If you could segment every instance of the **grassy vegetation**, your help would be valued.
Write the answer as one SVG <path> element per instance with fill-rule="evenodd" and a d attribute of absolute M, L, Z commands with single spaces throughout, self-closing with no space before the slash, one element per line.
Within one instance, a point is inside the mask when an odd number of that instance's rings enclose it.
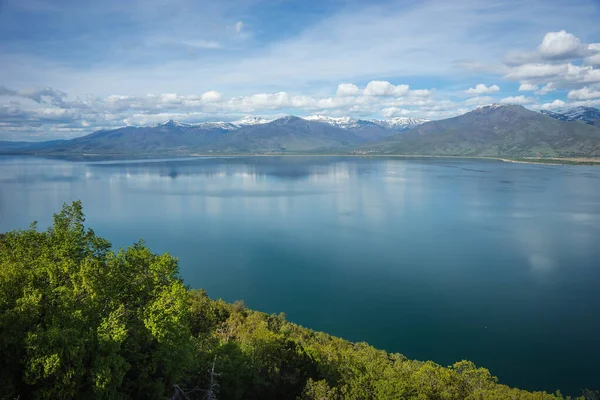
<path fill-rule="evenodd" d="M 528 392 L 503 385 L 486 369 L 464 360 L 447 367 L 430 362 L 410 360 L 400 354 L 391 354 L 363 343 L 353 343 L 288 322 L 284 315 L 269 315 L 248 309 L 241 303 L 230 304 L 209 298 L 204 291 L 187 289 L 178 275 L 177 260 L 168 254 L 155 255 L 142 242 L 115 253 L 108 242 L 85 228 L 81 203 L 75 202 L 54 216 L 54 223 L 47 231 L 38 232 L 34 224 L 30 229 L 0 234 L 0 399 L 127 399 L 300 399 L 304 400 L 353 399 L 564 399 L 560 393 Z M 579 398 L 593 399 L 599 393 L 587 392 Z"/>

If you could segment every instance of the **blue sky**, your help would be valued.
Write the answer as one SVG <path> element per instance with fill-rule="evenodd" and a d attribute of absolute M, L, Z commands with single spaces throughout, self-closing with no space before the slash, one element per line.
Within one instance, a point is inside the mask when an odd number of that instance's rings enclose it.
<path fill-rule="evenodd" d="M 450 117 L 491 102 L 518 103 L 535 110 L 584 105 L 600 107 L 600 0 L 549 1 L 533 0 L 374 1 L 328 0 L 313 1 L 269 0 L 194 1 L 190 0 L 0 0 L 0 140 L 41 140 L 73 137 L 109 127 L 158 123 L 171 118 L 187 122 L 234 120 L 246 115 L 274 117 L 290 114 L 303 116 L 317 114 L 363 118 L 416 117 L 435 119 Z"/>

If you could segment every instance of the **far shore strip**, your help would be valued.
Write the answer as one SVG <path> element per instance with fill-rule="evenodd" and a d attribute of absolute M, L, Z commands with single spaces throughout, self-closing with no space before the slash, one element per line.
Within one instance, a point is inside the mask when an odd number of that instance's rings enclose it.
<path fill-rule="evenodd" d="M 235 154 L 229 153 L 209 153 L 205 154 L 189 154 L 190 157 L 279 157 L 283 156 L 318 157 L 388 157 L 411 158 L 444 158 L 467 159 L 495 160 L 512 163 L 535 164 L 557 164 L 562 165 L 585 164 L 600 164 L 600 158 L 559 158 L 555 157 L 543 158 L 535 158 L 531 157 L 519 159 L 514 159 L 497 157 L 473 156 L 430 155 L 409 155 L 387 154 L 299 154 L 281 153 L 262 154 L 240 153 Z"/>

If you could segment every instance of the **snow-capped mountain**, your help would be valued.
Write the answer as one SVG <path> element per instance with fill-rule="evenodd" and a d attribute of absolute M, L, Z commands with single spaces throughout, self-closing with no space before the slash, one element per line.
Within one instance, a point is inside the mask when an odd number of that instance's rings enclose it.
<path fill-rule="evenodd" d="M 235 130 L 245 126 L 264 124 L 274 121 L 268 119 L 252 116 L 247 116 L 239 120 L 231 122 L 217 121 L 207 121 L 193 124 L 180 122 L 172 119 L 162 123 L 149 126 L 154 128 L 158 127 L 181 128 L 217 129 L 228 130 Z"/>
<path fill-rule="evenodd" d="M 274 120 L 253 116 L 247 116 L 241 119 L 231 122 L 215 121 L 216 122 L 209 121 L 193 124 L 185 123 L 173 120 L 150 126 L 154 127 L 184 128 L 209 129 L 217 129 L 229 131 L 236 130 L 246 126 L 252 126 L 266 124 L 275 121 L 281 121 L 283 124 L 287 119 L 300 118 L 307 121 L 323 123 L 343 129 L 352 130 L 362 130 L 372 128 L 383 128 L 392 130 L 398 132 L 417 126 L 430 121 L 425 119 L 406 117 L 398 117 L 381 120 L 369 120 L 357 119 L 346 116 L 342 117 L 333 117 L 322 115 L 312 115 L 305 117 L 300 117 L 290 116 Z"/>
<path fill-rule="evenodd" d="M 541 110 L 540 113 L 559 120 L 564 121 L 582 121 L 586 123 L 591 124 L 595 121 L 600 120 L 600 110 L 596 108 L 580 106 L 575 108 L 569 109 L 562 109 L 552 112 L 554 111 Z"/>
<path fill-rule="evenodd" d="M 332 117 L 321 115 L 311 115 L 313 116 L 303 117 L 303 119 L 311 121 L 324 123 L 341 128 L 346 128 L 346 129 L 360 126 L 360 122 L 364 122 L 363 121 L 355 119 L 348 117 Z"/>
<path fill-rule="evenodd" d="M 487 105 L 486 105 L 479 107 L 479 108 L 492 110 L 504 107 L 510 107 L 515 105 L 513 104 L 508 104 L 496 103 L 492 103 Z"/>
<path fill-rule="evenodd" d="M 384 128 L 398 130 L 404 130 L 430 121 L 429 120 L 416 118 L 404 117 L 398 117 L 382 120 L 368 120 L 356 119 L 349 117 L 332 117 L 321 115 L 315 115 L 302 118 L 306 120 L 324 123 L 344 129 L 354 129 L 363 127 L 376 125 Z"/>
<path fill-rule="evenodd" d="M 600 110 L 596 108 L 580 106 L 572 109 L 568 110 L 561 111 L 561 113 L 572 120 L 577 120 L 586 121 L 586 122 L 595 120 L 600 119 Z"/>
<path fill-rule="evenodd" d="M 261 117 L 251 116 L 247 116 L 243 118 L 232 122 L 232 124 L 239 126 L 265 124 L 273 121 L 274 120 L 266 119 Z"/>
<path fill-rule="evenodd" d="M 184 123 L 171 119 L 167 121 L 166 122 L 153 125 L 151 126 L 154 127 L 161 127 L 180 128 L 185 128 L 194 126 L 191 124 Z"/>
<path fill-rule="evenodd" d="M 547 110 L 541 110 L 540 113 L 542 114 L 558 120 L 565 121 L 571 121 L 571 119 L 565 115 L 555 112 Z"/>
<path fill-rule="evenodd" d="M 219 121 L 215 122 L 203 122 L 193 126 L 203 129 L 216 129 L 231 130 L 235 130 L 239 128 L 239 126 L 232 123 L 226 122 Z"/>
<path fill-rule="evenodd" d="M 430 121 L 426 119 L 415 118 L 409 117 L 394 117 L 389 119 L 379 120 L 373 120 L 372 122 L 376 124 L 386 128 L 397 129 L 408 129 L 425 123 Z"/>

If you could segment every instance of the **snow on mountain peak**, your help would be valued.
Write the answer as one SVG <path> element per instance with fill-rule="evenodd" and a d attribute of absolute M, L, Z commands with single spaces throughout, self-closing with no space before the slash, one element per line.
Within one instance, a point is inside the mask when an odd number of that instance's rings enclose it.
<path fill-rule="evenodd" d="M 576 120 L 599 119 L 600 117 L 600 110 L 592 107 L 579 106 L 568 110 L 562 110 L 559 112 L 569 118 Z"/>
<path fill-rule="evenodd" d="M 219 121 L 213 122 L 206 121 L 199 124 L 197 126 L 202 129 L 217 129 L 230 130 L 234 130 L 238 129 L 238 126 L 232 123 Z"/>
<path fill-rule="evenodd" d="M 348 116 L 338 117 L 332 117 L 324 115 L 313 115 L 301 118 L 307 121 L 324 123 L 333 126 L 344 129 L 352 129 L 375 124 L 385 128 L 398 129 L 404 130 L 430 121 L 426 119 L 407 117 L 396 117 L 383 120 L 368 120 L 356 119 Z M 247 116 L 232 122 L 214 121 L 207 121 L 195 124 L 190 124 L 184 123 L 174 120 L 170 120 L 166 122 L 154 125 L 151 127 L 166 127 L 189 128 L 212 129 L 235 130 L 247 126 L 265 124 L 275 121 L 261 117 L 251 116 Z M 280 119 L 286 121 L 295 119 L 299 117 L 290 116 Z"/>
<path fill-rule="evenodd" d="M 274 121 L 260 117 L 252 116 L 246 116 L 241 119 L 232 122 L 232 124 L 239 126 L 264 124 Z"/>
<path fill-rule="evenodd" d="M 165 122 L 153 126 L 158 127 L 162 126 L 171 127 L 190 127 L 194 125 L 184 123 L 171 119 Z"/>
<path fill-rule="evenodd" d="M 393 117 L 388 119 L 382 120 L 373 120 L 374 123 L 381 126 L 389 128 L 399 128 L 404 129 L 413 127 L 430 121 L 426 119 L 407 117 Z"/>
<path fill-rule="evenodd" d="M 596 108 L 590 107 L 580 106 L 570 109 L 566 108 L 560 109 L 553 111 L 541 110 L 540 113 L 544 114 L 550 117 L 563 121 L 582 121 L 587 123 L 591 123 L 596 120 L 600 119 L 600 110 Z"/>
<path fill-rule="evenodd" d="M 319 122 L 324 123 L 342 128 L 350 128 L 358 126 L 358 120 L 351 118 L 347 116 L 343 117 L 331 117 L 323 115 L 313 115 L 306 117 L 302 118 L 309 121 Z"/>
<path fill-rule="evenodd" d="M 367 120 L 355 119 L 347 116 L 343 117 L 332 117 L 321 115 L 311 115 L 313 116 L 303 117 L 303 119 L 311 121 L 324 123 L 341 128 L 346 129 L 356 128 L 362 126 L 375 124 L 385 128 L 400 129 L 404 130 L 430 121 L 425 119 L 406 117 L 398 117 L 382 120 Z"/>
<path fill-rule="evenodd" d="M 508 107 L 512 106 L 513 104 L 493 103 L 490 104 L 478 107 L 477 106 L 477 110 L 490 110 L 497 109 L 501 108 Z"/>

